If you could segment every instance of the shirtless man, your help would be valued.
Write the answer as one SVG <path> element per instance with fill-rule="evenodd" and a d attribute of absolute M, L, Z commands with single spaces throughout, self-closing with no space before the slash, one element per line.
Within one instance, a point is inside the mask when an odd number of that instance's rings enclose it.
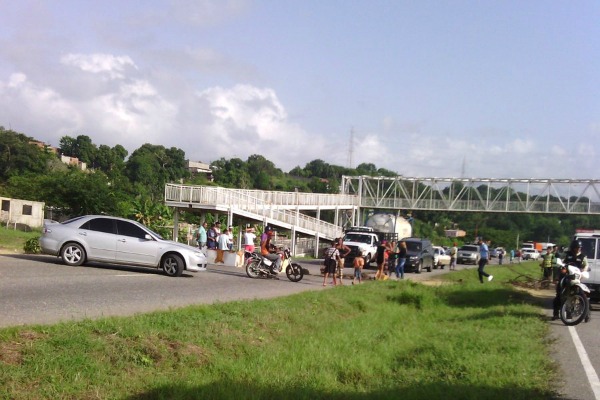
<path fill-rule="evenodd" d="M 355 258 L 353 262 L 354 272 L 354 276 L 352 284 L 354 285 L 357 279 L 359 284 L 362 283 L 362 270 L 364 266 L 364 258 L 359 256 Z"/>

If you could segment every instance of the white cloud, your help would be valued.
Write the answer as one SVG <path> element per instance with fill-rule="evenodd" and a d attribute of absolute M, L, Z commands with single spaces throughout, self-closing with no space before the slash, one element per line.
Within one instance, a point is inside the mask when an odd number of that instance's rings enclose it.
<path fill-rule="evenodd" d="M 58 135 L 64 134 L 65 130 L 76 129 L 82 124 L 83 120 L 81 115 L 77 108 L 52 88 L 37 85 L 29 81 L 26 75 L 21 73 L 13 73 L 6 83 L 0 82 L 0 121 L 14 126 L 27 135 L 32 136 L 43 134 L 49 131 L 53 131 Z M 21 125 L 28 129 L 20 129 Z"/>
<path fill-rule="evenodd" d="M 130 67 L 137 69 L 137 67 L 129 56 L 116 56 L 108 54 L 97 54 L 69 54 L 62 57 L 60 61 L 65 65 L 75 67 L 87 72 L 106 75 L 111 79 L 124 79 L 126 69 Z"/>

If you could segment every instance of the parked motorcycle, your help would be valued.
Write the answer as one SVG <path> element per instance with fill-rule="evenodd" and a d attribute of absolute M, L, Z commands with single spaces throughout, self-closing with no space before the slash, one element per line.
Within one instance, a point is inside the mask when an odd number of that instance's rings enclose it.
<path fill-rule="evenodd" d="M 281 260 L 281 270 L 279 271 L 275 270 L 275 262 L 268 259 L 257 253 L 245 252 L 246 265 L 246 272 L 249 277 L 254 279 L 259 278 L 277 277 L 279 273 L 285 271 L 287 278 L 293 282 L 298 282 L 303 279 L 304 273 L 302 267 L 298 264 L 293 262 L 290 251 L 287 247 L 281 251 L 282 262 Z"/>
<path fill-rule="evenodd" d="M 560 307 L 559 316 L 562 322 L 568 326 L 573 326 L 582 322 L 588 315 L 590 306 L 589 299 L 590 290 L 586 285 L 581 282 L 581 278 L 588 278 L 590 274 L 586 271 L 582 272 L 579 268 L 572 265 L 568 265 L 566 274 L 561 279 L 559 283 L 560 287 Z M 559 262 L 559 268 L 565 265 Z"/>

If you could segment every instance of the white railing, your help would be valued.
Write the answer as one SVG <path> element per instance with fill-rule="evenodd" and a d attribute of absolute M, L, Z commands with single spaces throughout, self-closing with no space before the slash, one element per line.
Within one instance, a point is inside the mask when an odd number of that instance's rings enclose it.
<path fill-rule="evenodd" d="M 165 201 L 189 204 L 208 205 L 225 205 L 233 211 L 238 210 L 252 213 L 256 215 L 307 230 L 317 232 L 327 237 L 333 238 L 341 235 L 342 231 L 340 227 L 303 214 L 296 210 L 291 210 L 274 207 L 272 203 L 266 202 L 265 198 L 280 201 L 289 201 L 289 193 L 283 192 L 281 197 L 275 196 L 261 196 L 262 191 L 230 189 L 220 187 L 200 186 L 192 186 L 167 184 L 165 188 Z M 346 198 L 355 196 L 342 196 Z M 292 195 L 297 194 L 292 191 Z"/>

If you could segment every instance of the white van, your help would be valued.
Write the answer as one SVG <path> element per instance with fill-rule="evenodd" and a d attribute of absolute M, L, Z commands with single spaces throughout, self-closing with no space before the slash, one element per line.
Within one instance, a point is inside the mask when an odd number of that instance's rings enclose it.
<path fill-rule="evenodd" d="M 574 235 L 574 238 L 580 241 L 582 245 L 581 251 L 587 258 L 588 264 L 589 266 L 590 278 L 583 281 L 591 290 L 591 296 L 592 300 L 600 301 L 600 248 L 599 244 L 600 236 L 600 231 L 595 231 L 593 232 L 579 232 Z"/>

